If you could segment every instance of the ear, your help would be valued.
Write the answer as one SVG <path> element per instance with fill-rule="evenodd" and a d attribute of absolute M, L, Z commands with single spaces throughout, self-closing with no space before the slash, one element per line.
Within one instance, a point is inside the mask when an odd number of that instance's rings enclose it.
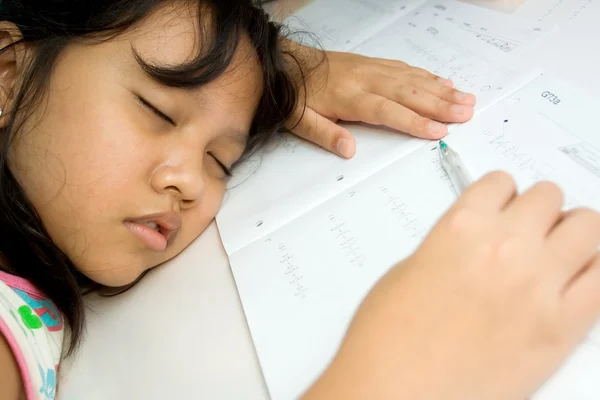
<path fill-rule="evenodd" d="M 0 21 L 0 108 L 2 111 L 0 118 L 0 127 L 4 127 L 8 121 L 7 115 L 12 108 L 12 104 L 14 100 L 14 96 L 18 88 L 18 77 L 23 64 L 22 59 L 24 52 L 19 43 L 22 37 L 20 30 L 15 24 L 5 21 Z"/>

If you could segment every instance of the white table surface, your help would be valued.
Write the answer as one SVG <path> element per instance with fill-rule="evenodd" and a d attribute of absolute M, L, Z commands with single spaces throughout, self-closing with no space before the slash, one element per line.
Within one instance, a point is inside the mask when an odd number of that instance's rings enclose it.
<path fill-rule="evenodd" d="M 59 400 L 132 399 L 172 399 L 191 398 L 214 399 L 264 399 L 268 397 L 225 252 L 222 247 L 214 222 L 206 232 L 175 260 L 150 274 L 132 290 L 115 298 L 105 299 L 90 297 L 86 338 L 77 354 L 61 364 L 61 379 L 58 395 Z M 585 15 L 563 26 L 560 34 L 543 44 L 526 57 L 537 65 L 568 80 L 577 86 L 599 92 L 600 82 L 597 73 L 600 69 L 600 56 L 597 52 L 598 46 L 594 39 L 597 20 L 592 15 L 600 16 L 600 1 L 590 0 Z M 527 0 L 541 6 L 558 0 Z M 574 44 L 587 41 L 590 45 L 578 48 Z"/>

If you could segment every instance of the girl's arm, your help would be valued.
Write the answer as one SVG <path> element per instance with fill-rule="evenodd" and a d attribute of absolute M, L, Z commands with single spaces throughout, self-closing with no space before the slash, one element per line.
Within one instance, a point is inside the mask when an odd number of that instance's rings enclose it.
<path fill-rule="evenodd" d="M 10 347 L 2 334 L 0 334 L 0 399 L 13 400 L 21 399 L 23 394 L 21 378 L 17 364 Z"/>

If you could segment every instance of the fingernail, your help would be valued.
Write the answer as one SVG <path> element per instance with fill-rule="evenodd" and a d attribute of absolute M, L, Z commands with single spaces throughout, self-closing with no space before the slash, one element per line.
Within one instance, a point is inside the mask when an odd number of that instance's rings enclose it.
<path fill-rule="evenodd" d="M 440 137 L 446 134 L 447 130 L 447 129 L 446 125 L 435 121 L 430 121 L 427 129 L 429 134 L 436 137 Z"/>
<path fill-rule="evenodd" d="M 464 115 L 468 113 L 472 108 L 473 107 L 462 105 L 453 105 L 451 108 L 451 112 L 456 115 Z"/>
<path fill-rule="evenodd" d="M 456 91 L 454 95 L 455 99 L 460 102 L 464 102 L 468 100 L 469 100 L 469 103 L 474 103 L 474 96 L 471 94 L 463 93 L 465 92 Z"/>
<path fill-rule="evenodd" d="M 350 158 L 352 156 L 350 147 L 350 143 L 348 139 L 343 138 L 337 141 L 336 147 L 338 154 L 346 158 Z"/>
<path fill-rule="evenodd" d="M 465 100 L 467 98 L 467 94 L 464 93 L 459 91 L 456 91 L 454 96 L 456 100 L 461 101 Z"/>

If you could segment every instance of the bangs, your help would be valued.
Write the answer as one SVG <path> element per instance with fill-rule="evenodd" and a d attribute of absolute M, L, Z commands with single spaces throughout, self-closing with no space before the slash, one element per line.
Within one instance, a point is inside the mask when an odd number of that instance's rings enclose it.
<path fill-rule="evenodd" d="M 294 57 L 285 58 L 281 43 L 281 26 L 270 21 L 268 15 L 260 8 L 255 6 L 250 2 L 243 2 L 227 0 L 208 2 L 199 5 L 196 10 L 198 20 L 199 38 L 198 54 L 191 61 L 175 66 L 161 66 L 145 62 L 140 55 L 134 52 L 134 56 L 142 68 L 152 79 L 166 86 L 178 88 L 198 88 L 210 83 L 222 75 L 231 64 L 237 51 L 242 35 L 247 34 L 258 56 L 263 76 L 263 93 L 249 132 L 249 138 L 244 155 L 240 161 L 247 157 L 250 153 L 266 144 L 274 135 L 285 130 L 284 124 L 292 115 L 297 103 L 297 88 L 290 76 L 288 63 L 298 64 L 296 69 L 301 69 L 300 64 Z"/>
<path fill-rule="evenodd" d="M 223 74 L 230 65 L 236 53 L 242 34 L 248 30 L 252 16 L 252 8 L 234 1 L 228 1 L 217 7 L 209 2 L 195 6 L 196 12 L 199 44 L 198 53 L 192 60 L 180 65 L 172 66 L 165 66 L 155 65 L 145 62 L 139 54 L 134 50 L 134 55 L 137 61 L 146 73 L 154 80 L 169 87 L 182 88 L 198 88 L 211 82 Z"/>
<path fill-rule="evenodd" d="M 198 54 L 190 61 L 176 66 L 160 66 L 145 62 L 133 51 L 138 63 L 151 78 L 166 86 L 180 88 L 197 88 L 209 83 L 225 73 L 233 60 L 243 35 L 248 35 L 258 57 L 263 77 L 262 95 L 251 126 L 246 155 L 267 142 L 277 132 L 283 131 L 297 104 L 298 85 L 304 86 L 305 82 L 289 71 L 300 72 L 300 78 L 304 77 L 302 64 L 282 44 L 281 25 L 271 22 L 256 0 L 94 0 L 90 1 L 72 0 L 18 0 L 0 1 L 0 20 L 14 23 L 21 33 L 21 39 L 0 50 L 4 51 L 20 43 L 32 48 L 32 57 L 24 66 L 20 86 L 14 95 L 13 105 L 5 125 L 0 131 L 0 178 L 0 252 L 13 273 L 28 280 L 42 291 L 58 307 L 71 331 L 65 339 L 67 356 L 75 350 L 84 331 L 85 309 L 82 294 L 89 290 L 99 289 L 98 285 L 80 272 L 62 250 L 54 244 L 39 215 L 8 167 L 9 145 L 20 132 L 23 123 L 30 118 L 37 107 L 43 107 L 53 69 L 61 55 L 70 44 L 85 42 L 109 40 L 135 26 L 164 4 L 189 5 L 198 18 Z"/>

